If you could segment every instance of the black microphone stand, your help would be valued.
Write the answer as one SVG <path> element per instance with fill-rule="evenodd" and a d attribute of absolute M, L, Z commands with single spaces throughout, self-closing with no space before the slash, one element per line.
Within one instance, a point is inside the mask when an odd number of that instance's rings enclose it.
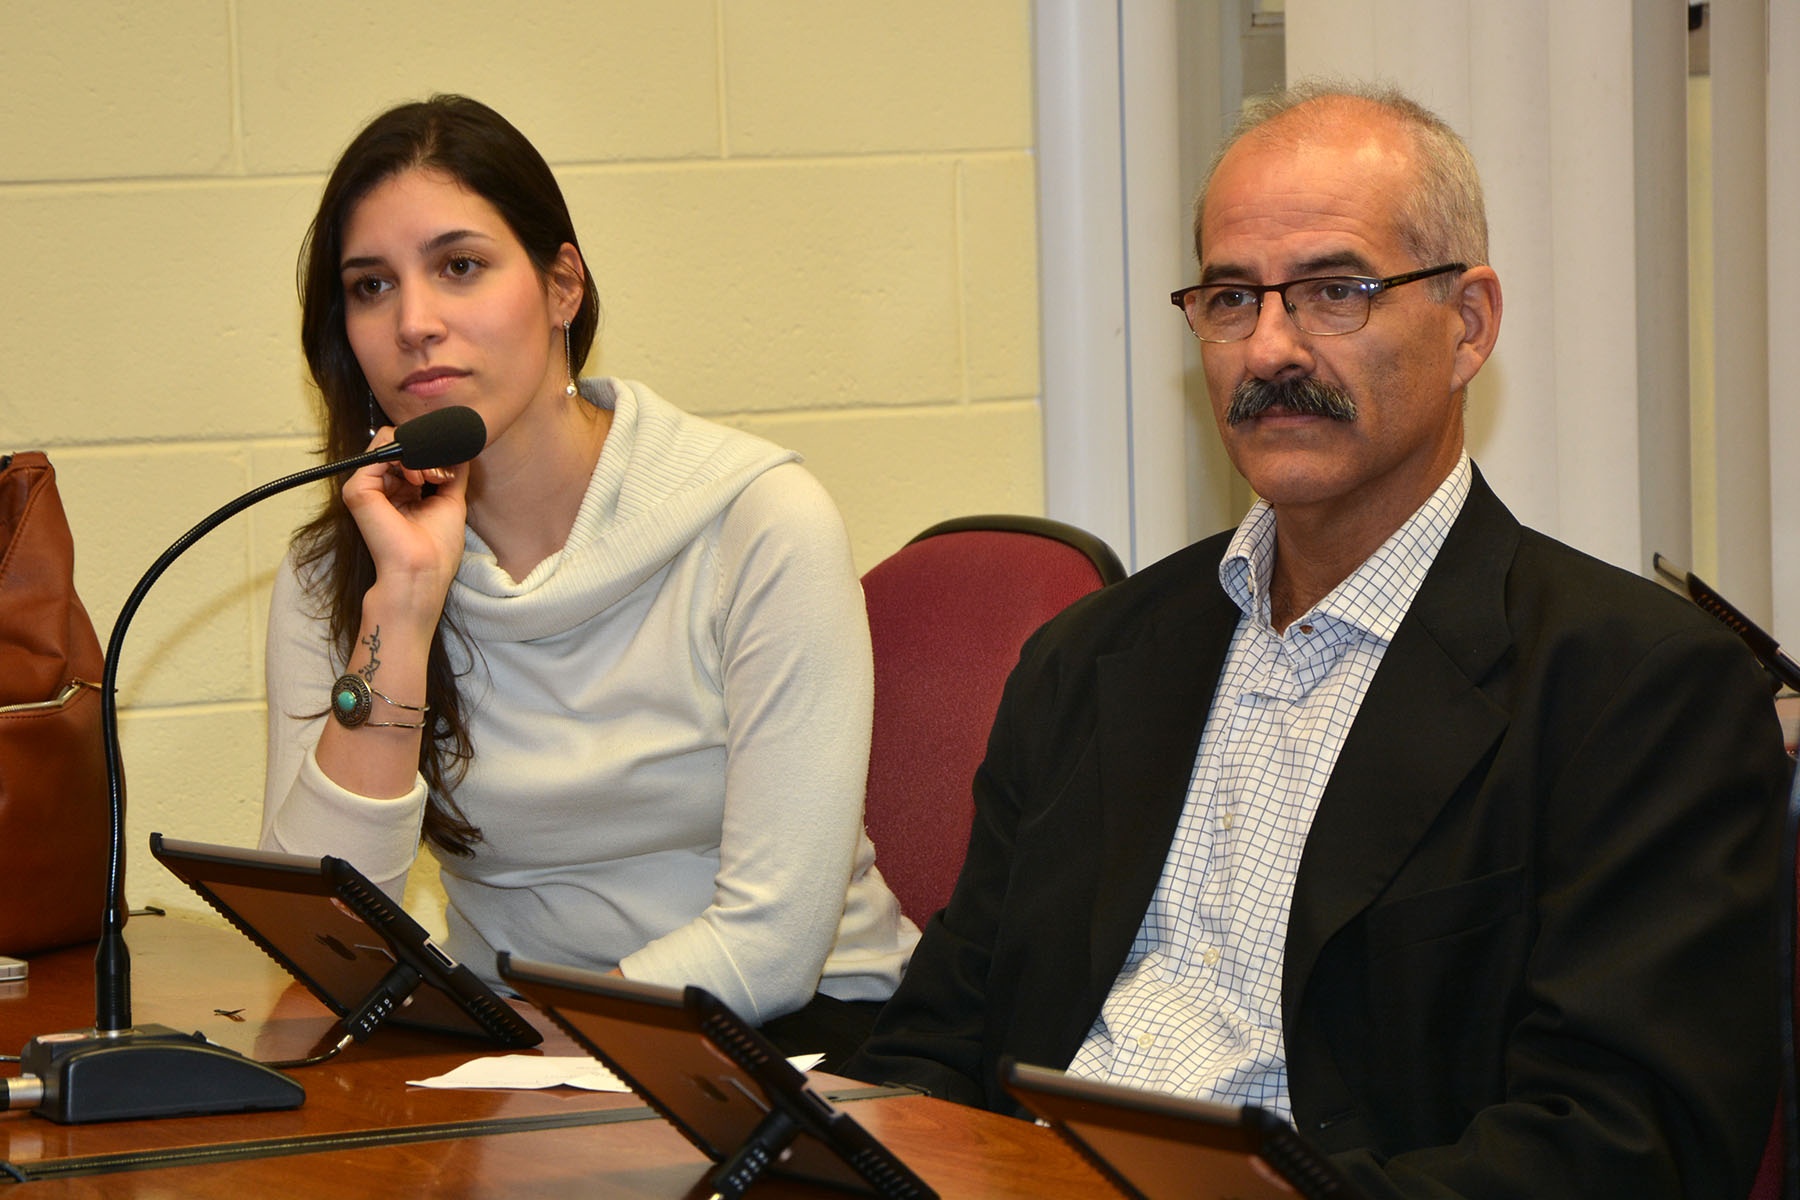
<path fill-rule="evenodd" d="M 4 1081 L 8 1108 L 35 1104 L 34 1111 L 62 1124 L 292 1108 L 304 1102 L 304 1089 L 283 1073 L 206 1040 L 199 1031 L 188 1035 L 162 1025 L 132 1026 L 129 953 L 123 933 L 126 911 L 123 883 L 125 798 L 116 704 L 116 683 L 124 633 L 150 588 L 182 553 L 225 520 L 272 495 L 330 476 L 402 457 L 404 447 L 398 439 L 353 458 L 302 470 L 260 487 L 223 506 L 184 534 L 144 573 L 118 613 L 109 638 L 102 677 L 102 719 L 111 819 L 106 906 L 96 956 L 96 1019 L 94 1029 L 39 1036 L 28 1043 L 21 1055 L 22 1078 Z"/>

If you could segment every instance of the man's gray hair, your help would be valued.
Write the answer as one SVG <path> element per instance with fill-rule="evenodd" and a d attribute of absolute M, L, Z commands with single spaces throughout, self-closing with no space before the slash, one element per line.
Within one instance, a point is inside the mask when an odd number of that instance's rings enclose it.
<path fill-rule="evenodd" d="M 1204 262 L 1200 236 L 1204 204 L 1214 174 L 1226 153 L 1248 135 L 1301 143 L 1333 122 L 1342 109 L 1340 101 L 1362 102 L 1379 106 L 1409 133 L 1416 151 L 1417 181 L 1406 196 L 1396 197 L 1395 223 L 1402 243 L 1422 267 L 1457 261 L 1469 266 L 1485 264 L 1488 258 L 1487 225 L 1478 170 L 1464 140 L 1441 118 L 1391 85 L 1315 78 L 1256 98 L 1246 104 L 1235 127 L 1216 152 L 1194 208 L 1195 249 Z M 1454 275 L 1426 280 L 1423 285 L 1440 301 L 1456 290 Z"/>

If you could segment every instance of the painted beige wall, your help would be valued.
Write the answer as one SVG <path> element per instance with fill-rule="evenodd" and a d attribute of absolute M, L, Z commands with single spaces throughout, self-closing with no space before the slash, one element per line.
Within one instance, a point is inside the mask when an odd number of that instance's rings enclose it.
<path fill-rule="evenodd" d="M 297 338 L 294 257 L 327 168 L 359 124 L 391 103 L 440 90 L 469 92 L 507 114 L 551 160 L 569 198 L 607 316 L 590 370 L 642 378 L 680 405 L 797 447 L 842 507 L 864 570 L 932 520 L 974 511 L 1042 511 L 1028 0 L 910 0 L 904 5 L 812 0 L 557 0 L 498 7 L 469 0 L 128 2 L 0 3 L 0 238 L 0 449 L 50 450 L 76 536 L 78 586 L 104 639 L 125 594 L 162 549 L 229 497 L 312 462 L 313 425 Z M 267 581 L 306 502 L 294 495 L 234 519 L 178 562 L 139 612 L 119 667 L 129 791 L 130 901 L 190 909 L 189 897 L 142 850 L 151 829 L 202 840 L 253 843 L 263 783 L 262 629 Z"/>

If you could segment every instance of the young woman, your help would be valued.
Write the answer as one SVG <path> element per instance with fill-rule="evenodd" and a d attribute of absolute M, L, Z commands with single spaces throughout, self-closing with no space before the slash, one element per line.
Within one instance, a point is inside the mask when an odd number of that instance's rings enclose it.
<path fill-rule="evenodd" d="M 295 537 L 274 592 L 268 639 L 269 747 L 262 844 L 275 849 L 343 856 L 398 896 L 421 841 L 440 861 L 451 954 L 491 978 L 496 950 L 669 984 L 699 983 L 797 1050 L 849 1041 L 895 985 L 917 935 L 877 872 L 861 818 L 873 688 L 866 619 L 844 529 L 830 499 L 789 451 L 684 413 L 635 381 L 574 378 L 597 330 L 598 304 L 561 192 L 540 154 L 497 113 L 467 98 L 442 96 L 387 111 L 356 136 L 330 176 L 301 257 L 303 347 L 323 399 L 325 454 L 342 457 L 390 439 L 392 426 L 444 405 L 469 405 L 485 420 L 487 447 L 468 465 L 419 473 L 390 463 L 356 472 Z"/>

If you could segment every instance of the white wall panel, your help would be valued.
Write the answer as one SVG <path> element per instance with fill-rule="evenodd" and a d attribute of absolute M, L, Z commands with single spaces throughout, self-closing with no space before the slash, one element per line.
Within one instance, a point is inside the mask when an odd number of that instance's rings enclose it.
<path fill-rule="evenodd" d="M 1769 6 L 1767 129 L 1767 208 L 1777 216 L 1768 227 L 1768 304 L 1770 339 L 1765 356 L 1772 385 L 1769 397 L 1769 437 L 1773 614 L 1772 633 L 1800 645 L 1800 384 L 1796 384 L 1791 342 L 1800 323 L 1800 215 L 1795 214 L 1795 197 L 1800 195 L 1800 4 L 1782 0 Z M 1778 351 L 1777 341 L 1790 343 Z"/>

